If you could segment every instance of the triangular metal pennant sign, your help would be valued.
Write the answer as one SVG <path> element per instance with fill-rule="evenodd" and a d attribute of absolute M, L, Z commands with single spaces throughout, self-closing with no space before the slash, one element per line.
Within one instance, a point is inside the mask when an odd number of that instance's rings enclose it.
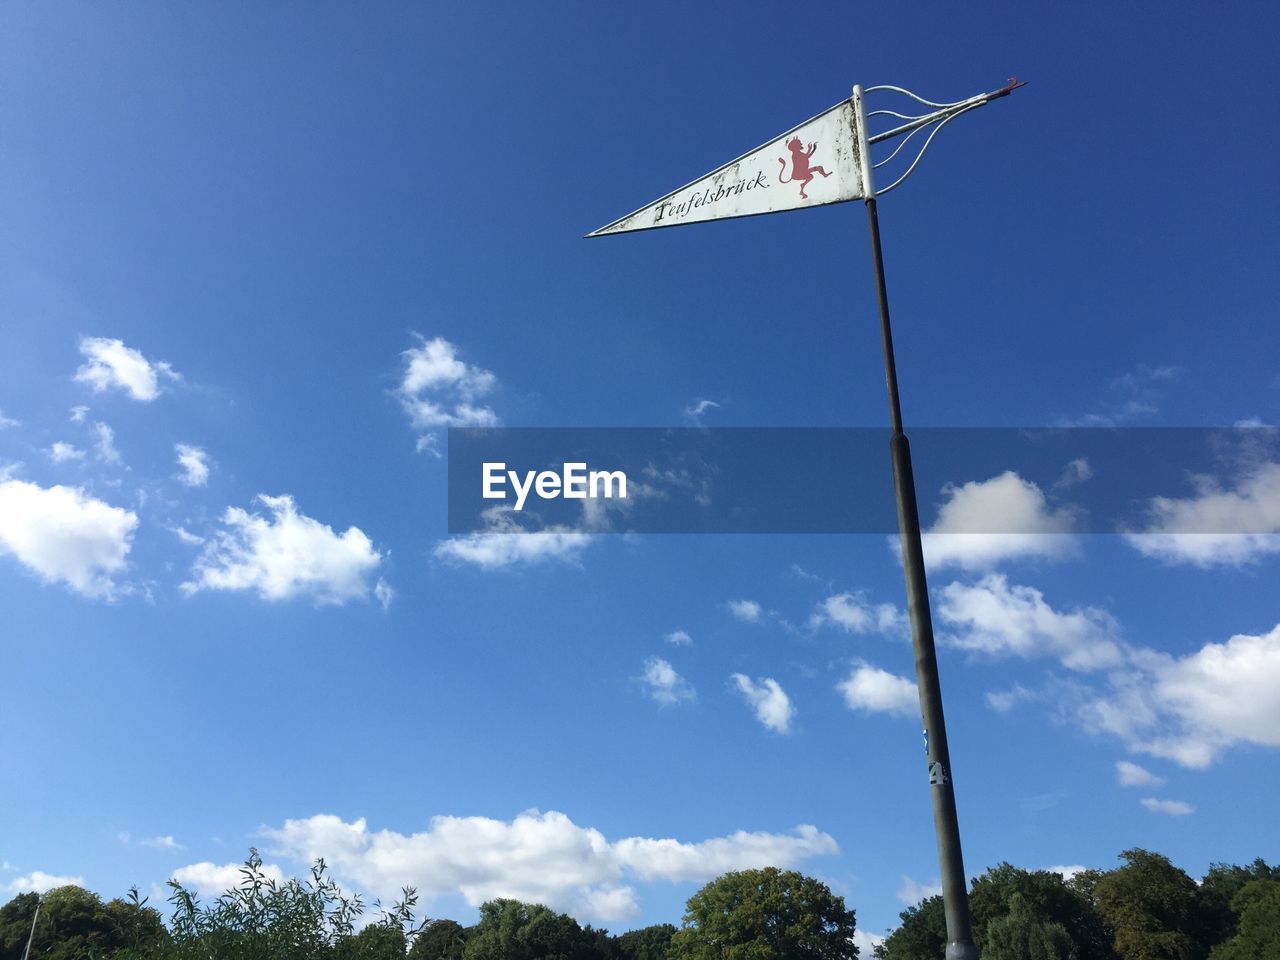
<path fill-rule="evenodd" d="M 865 196 L 855 105 L 851 99 L 838 104 L 695 181 L 587 235 L 591 237 L 771 213 L 861 199 Z"/>

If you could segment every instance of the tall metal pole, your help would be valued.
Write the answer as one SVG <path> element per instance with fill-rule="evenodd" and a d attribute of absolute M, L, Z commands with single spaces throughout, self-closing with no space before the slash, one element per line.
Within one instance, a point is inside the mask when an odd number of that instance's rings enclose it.
<path fill-rule="evenodd" d="M 23 960 L 28 960 L 34 936 L 36 925 L 42 902 L 42 898 L 37 894 L 37 902 L 36 909 L 33 915 L 32 925 L 29 933 L 29 937 L 23 955 Z"/>
<path fill-rule="evenodd" d="M 902 555 L 922 722 L 925 736 L 927 765 L 942 886 L 947 934 L 946 960 L 978 960 L 978 951 L 972 940 L 966 876 L 964 869 L 930 609 L 909 444 L 903 428 L 876 202 L 871 170 L 861 86 L 855 86 L 853 94 L 857 117 L 869 229 L 873 257 L 892 434 L 890 446 Z"/>

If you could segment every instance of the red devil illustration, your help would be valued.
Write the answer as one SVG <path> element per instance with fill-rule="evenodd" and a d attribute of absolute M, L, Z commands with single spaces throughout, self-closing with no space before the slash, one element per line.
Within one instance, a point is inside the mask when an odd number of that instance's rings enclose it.
<path fill-rule="evenodd" d="M 779 162 L 782 168 L 779 175 L 779 182 L 783 183 L 796 182 L 800 183 L 800 198 L 808 199 L 805 188 L 814 178 L 815 173 L 825 178 L 831 175 L 821 166 L 816 165 L 811 166 L 809 160 L 816 148 L 816 143 L 809 143 L 806 151 L 803 142 L 797 137 L 793 137 L 786 145 L 791 154 L 792 166 L 792 172 L 790 178 L 784 180 L 782 175 L 786 170 L 786 162 L 783 158 L 779 158 Z"/>

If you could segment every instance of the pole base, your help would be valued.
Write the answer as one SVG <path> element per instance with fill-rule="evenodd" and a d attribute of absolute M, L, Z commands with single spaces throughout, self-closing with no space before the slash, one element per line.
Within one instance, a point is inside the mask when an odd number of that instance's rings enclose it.
<path fill-rule="evenodd" d="M 945 960 L 979 960 L 979 952 L 976 946 L 970 941 L 954 941 L 947 944 L 945 955 Z"/>

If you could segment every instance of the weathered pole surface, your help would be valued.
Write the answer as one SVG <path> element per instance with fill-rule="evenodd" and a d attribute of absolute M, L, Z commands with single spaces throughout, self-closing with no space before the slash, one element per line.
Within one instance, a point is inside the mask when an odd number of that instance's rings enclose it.
<path fill-rule="evenodd" d="M 867 217 L 870 231 L 892 435 L 890 448 L 904 572 L 919 699 L 926 746 L 926 757 L 943 894 L 947 935 L 946 960 L 978 960 L 978 951 L 972 940 L 966 873 L 964 868 L 928 594 L 919 519 L 909 445 L 903 426 L 875 193 L 871 177 L 870 158 L 864 160 Z M 867 158 L 861 88 L 854 90 L 864 154 Z"/>

